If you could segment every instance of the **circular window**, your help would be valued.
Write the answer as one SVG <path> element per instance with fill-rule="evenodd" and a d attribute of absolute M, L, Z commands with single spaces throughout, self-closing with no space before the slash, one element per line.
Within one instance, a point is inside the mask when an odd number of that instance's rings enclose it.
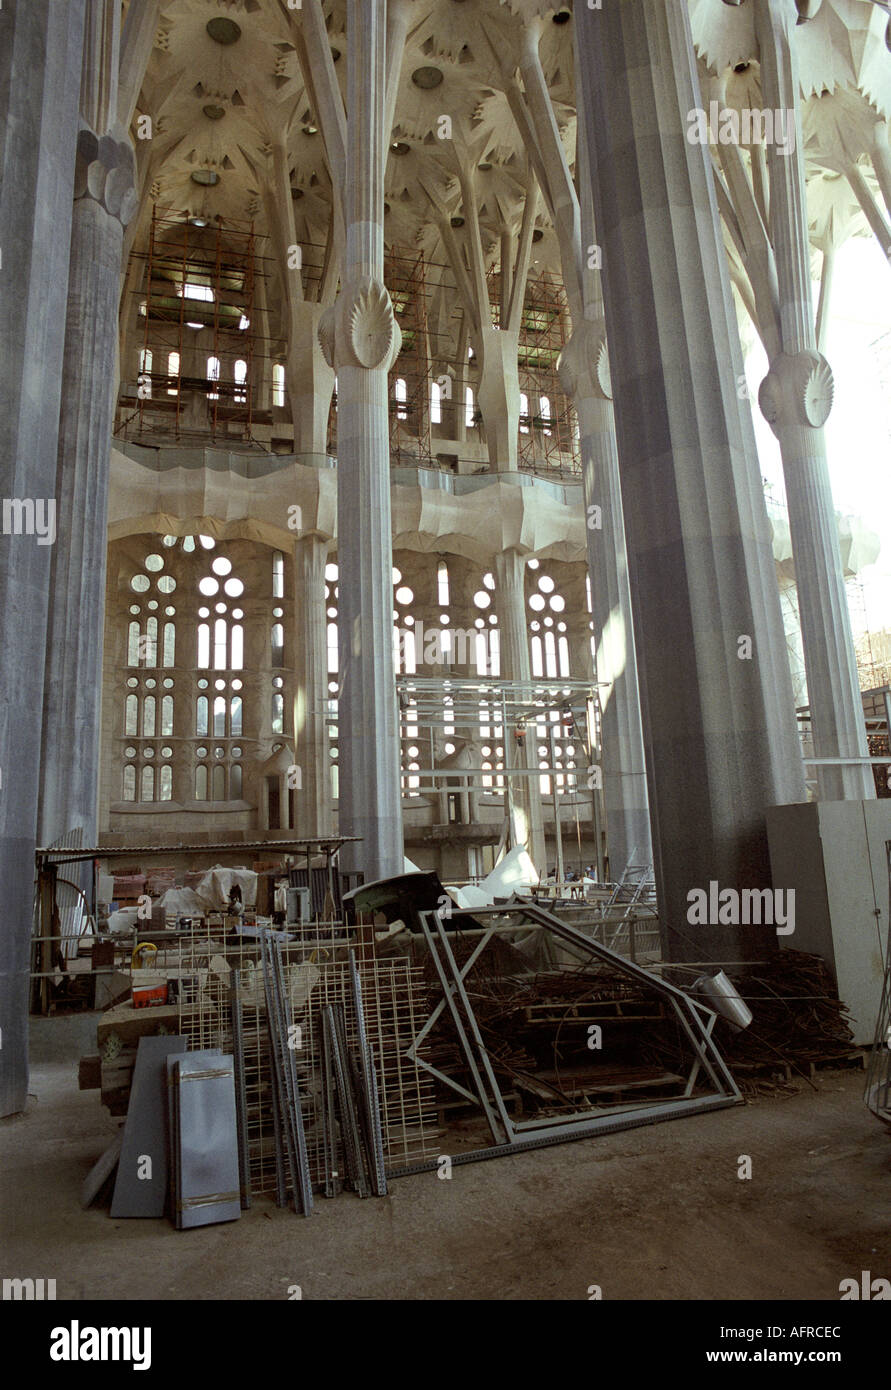
<path fill-rule="evenodd" d="M 147 606 L 150 611 L 154 611 L 158 609 L 158 601 L 153 599 L 149 600 Z"/>
<path fill-rule="evenodd" d="M 275 607 L 272 611 L 274 617 L 279 618 L 283 617 L 283 609 L 280 607 Z"/>
<path fill-rule="evenodd" d="M 533 594 L 529 600 L 529 605 L 534 611 L 539 612 L 543 610 L 546 602 L 543 596 L 539 594 Z"/>
<path fill-rule="evenodd" d="M 275 677 L 273 680 L 273 684 L 275 688 L 280 689 L 283 685 L 283 678 L 279 677 Z"/>
<path fill-rule="evenodd" d="M 327 581 L 332 582 L 336 581 L 338 577 L 338 566 L 332 563 L 326 564 L 325 577 Z"/>
<path fill-rule="evenodd" d="M 130 586 L 135 592 L 142 593 L 146 592 L 150 586 L 150 582 L 147 576 L 139 574 L 133 577 L 130 582 Z"/>
<path fill-rule="evenodd" d="M 398 587 L 395 595 L 397 603 L 402 604 L 408 604 L 412 602 L 414 598 L 413 590 L 407 586 Z"/>
<path fill-rule="evenodd" d="M 413 616 L 409 615 L 405 615 L 403 619 L 406 625 L 410 627 L 414 625 L 414 620 Z"/>
<path fill-rule="evenodd" d="M 233 618 L 237 620 L 243 619 L 244 615 L 243 610 L 239 608 L 234 608 L 232 614 Z"/>
<path fill-rule="evenodd" d="M 484 757 L 489 757 L 492 751 L 490 746 L 487 745 L 482 747 L 481 751 Z"/>
<path fill-rule="evenodd" d="M 419 754 L 419 749 L 417 745 L 412 745 L 407 749 L 409 757 L 416 758 Z"/>
<path fill-rule="evenodd" d="M 552 617 L 546 616 L 544 619 L 544 626 L 548 628 L 552 627 L 554 621 Z"/>
<path fill-rule="evenodd" d="M 222 759 L 225 755 L 225 749 L 222 747 L 216 747 L 214 750 L 214 756 L 218 759 Z"/>
<path fill-rule="evenodd" d="M 242 689 L 243 682 L 239 679 L 232 680 L 232 689 L 237 691 Z"/>
<path fill-rule="evenodd" d="M 538 582 L 538 586 L 541 591 L 545 593 L 552 593 L 555 588 L 555 582 L 549 575 L 542 575 Z"/>
<path fill-rule="evenodd" d="M 169 759 L 172 755 L 173 749 L 169 746 L 163 746 L 161 749 L 161 756 L 166 759 Z"/>
<path fill-rule="evenodd" d="M 489 594 L 483 590 L 479 590 L 474 594 L 473 599 L 475 605 L 479 608 L 488 608 L 492 602 Z"/>
<path fill-rule="evenodd" d="M 449 614 L 440 613 L 439 618 L 440 624 L 444 625 L 448 625 L 449 621 Z"/>
<path fill-rule="evenodd" d="M 338 687 L 336 682 L 329 682 L 328 687 L 329 693 L 333 694 L 337 694 Z"/>
<path fill-rule="evenodd" d="M 162 538 L 162 546 L 169 548 L 176 544 L 177 537 L 172 535 L 167 535 Z"/>
<path fill-rule="evenodd" d="M 125 750 L 125 756 L 130 759 L 135 758 L 136 756 L 136 747 L 128 746 Z"/>
<path fill-rule="evenodd" d="M 202 758 L 207 757 L 207 748 L 202 746 L 197 748 L 196 753 L 197 757 Z"/>
<path fill-rule="evenodd" d="M 339 751 L 337 747 L 332 746 L 329 751 L 332 759 L 337 759 L 339 755 Z"/>
<path fill-rule="evenodd" d="M 220 602 L 215 605 L 215 612 L 218 614 L 225 614 L 227 611 L 227 606 L 224 602 Z"/>
<path fill-rule="evenodd" d="M 144 562 L 145 568 L 151 572 L 156 572 L 161 570 L 164 565 L 164 561 L 161 555 L 153 553 L 147 556 Z"/>
<path fill-rule="evenodd" d="M 485 627 L 484 619 L 478 617 L 475 621 L 475 626 L 477 629 L 481 629 Z"/>
<path fill-rule="evenodd" d="M 158 579 L 157 584 L 158 590 L 164 594 L 171 594 L 176 588 L 176 580 L 170 575 L 163 575 Z"/>
<path fill-rule="evenodd" d="M 455 745 L 448 741 L 445 745 L 445 750 L 446 754 L 452 754 L 455 750 Z"/>
<path fill-rule="evenodd" d="M 393 566 L 392 573 L 392 581 L 394 585 L 398 585 L 401 581 L 402 576 L 400 570 Z M 334 576 L 336 579 L 337 575 Z"/>
<path fill-rule="evenodd" d="M 200 607 L 198 611 L 198 616 L 202 618 L 208 618 L 210 612 L 209 608 L 205 606 L 206 607 Z"/>
<path fill-rule="evenodd" d="M 560 622 L 557 626 L 559 632 L 564 633 L 567 631 L 567 626 L 565 622 Z"/>
<path fill-rule="evenodd" d="M 214 688 L 218 691 L 221 691 L 225 689 L 226 682 L 222 679 L 217 679 L 214 684 Z"/>
<path fill-rule="evenodd" d="M 169 605 L 166 606 L 164 611 L 166 616 L 171 617 L 175 615 L 176 610 L 174 606 Z"/>
<path fill-rule="evenodd" d="M 230 574 L 232 569 L 232 564 L 230 560 L 222 556 L 218 556 L 213 560 L 211 568 L 216 575 L 223 576 Z"/>
<path fill-rule="evenodd" d="M 240 757 L 242 753 L 242 748 L 239 746 L 232 746 L 231 751 L 232 756 L 236 757 Z"/>
<path fill-rule="evenodd" d="M 154 749 L 151 747 L 147 747 L 143 749 L 143 754 L 144 758 L 148 759 L 152 759 L 154 756 Z"/>
<path fill-rule="evenodd" d="M 138 679 L 130 677 L 127 682 L 128 688 L 133 688 L 137 687 L 138 683 Z"/>
<path fill-rule="evenodd" d="M 563 597 L 555 594 L 550 598 L 549 603 L 550 608 L 555 612 L 563 612 L 565 608 L 565 601 Z"/>
<path fill-rule="evenodd" d="M 232 577 L 224 582 L 224 591 L 229 597 L 236 598 L 241 596 L 244 591 L 244 584 L 240 579 Z"/>
<path fill-rule="evenodd" d="M 530 570 L 535 570 L 539 568 L 540 562 L 536 559 L 532 558 L 527 561 L 527 565 Z"/>
<path fill-rule="evenodd" d="M 170 678 L 166 678 L 163 682 L 163 687 L 166 689 L 171 689 L 174 685 L 174 681 Z"/>
<path fill-rule="evenodd" d="M 483 578 L 483 584 L 486 589 L 493 591 L 495 587 L 495 583 L 494 576 L 490 573 L 486 573 Z"/>
<path fill-rule="evenodd" d="M 337 617 L 337 609 L 334 607 L 328 607 L 326 611 L 327 618 L 334 619 Z"/>
<path fill-rule="evenodd" d="M 216 541 L 212 537 L 205 535 L 200 535 L 198 539 L 203 548 L 209 550 L 215 548 Z"/>
<path fill-rule="evenodd" d="M 140 614 L 141 610 L 139 605 L 131 605 L 129 609 L 130 614 L 136 616 Z"/>
<path fill-rule="evenodd" d="M 154 689 L 156 685 L 156 682 L 154 678 L 150 678 L 145 681 L 146 688 L 150 689 Z"/>
<path fill-rule="evenodd" d="M 201 579 L 198 586 L 201 594 L 208 597 L 216 595 L 219 590 L 219 582 L 214 578 L 209 576 Z"/>
<path fill-rule="evenodd" d="M 207 679 L 203 678 L 198 680 L 198 688 L 203 690 L 208 688 L 208 683 Z"/>

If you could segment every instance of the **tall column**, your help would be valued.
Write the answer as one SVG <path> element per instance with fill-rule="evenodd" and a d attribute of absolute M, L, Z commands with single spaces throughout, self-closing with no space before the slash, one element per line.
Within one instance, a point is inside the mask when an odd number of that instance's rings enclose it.
<path fill-rule="evenodd" d="M 344 193 L 346 244 L 341 291 L 335 305 L 321 316 L 319 334 L 327 359 L 338 375 L 338 522 L 340 695 L 339 700 L 339 815 L 341 834 L 361 836 L 363 844 L 345 852 L 345 867 L 363 868 L 366 881 L 402 872 L 404 858 L 393 653 L 392 545 L 387 374 L 399 351 L 401 335 L 383 279 L 383 185 L 386 155 L 386 0 L 348 0 L 348 76 L 347 161 Z"/>
<path fill-rule="evenodd" d="M 21 502 L 10 518 L 11 532 L 0 535 L 0 838 L 4 907 L 0 936 L 0 1116 L 20 1111 L 25 1107 L 28 1082 L 28 997 L 45 653 L 42 635 L 46 630 L 52 550 L 47 523 L 54 505 L 57 522 L 64 516 L 56 502 L 56 466 L 65 320 L 57 308 L 66 286 L 85 0 L 7 0 L 0 11 L 0 334 L 3 368 L 0 374 L 0 465 L 4 503 Z M 35 522 L 43 516 L 45 536 L 35 530 Z"/>
<path fill-rule="evenodd" d="M 772 142 L 766 146 L 770 178 L 770 230 L 775 250 L 780 312 L 781 352 L 774 357 L 759 392 L 759 404 L 780 444 L 786 488 L 815 753 L 816 757 L 857 757 L 869 755 L 840 555 L 823 428 L 832 406 L 833 380 L 830 365 L 817 349 L 811 290 L 810 259 L 797 62 L 792 35 L 799 14 L 793 0 L 754 0 L 764 104 L 770 109 L 785 111 L 787 121 L 794 119 L 794 149 Z M 853 766 L 818 769 L 821 800 L 872 798 L 876 793 L 869 765 Z"/>
<path fill-rule="evenodd" d="M 525 559 L 512 547 L 495 555 L 496 605 L 499 620 L 501 677 L 508 681 L 531 682 L 527 612 L 525 596 Z M 542 803 L 538 776 L 523 776 L 513 781 L 512 798 L 522 817 L 518 831 L 524 834 L 525 846 L 542 878 L 547 874 Z M 539 760 L 537 752 L 538 730 L 533 722 L 527 728 L 524 746 L 517 745 L 514 728 L 504 728 L 503 733 L 506 766 L 537 768 Z"/>
<path fill-rule="evenodd" d="M 88 0 L 70 252 L 57 478 L 60 529 L 54 555 L 47 643 L 40 814 L 40 835 L 46 844 L 80 826 L 86 843 L 96 843 L 101 669 L 105 599 L 108 491 L 123 230 L 135 210 L 134 154 L 126 131 L 116 123 L 120 8 L 113 0 Z"/>
<path fill-rule="evenodd" d="M 295 599 L 294 610 L 296 661 L 294 727 L 296 761 L 301 770 L 301 787 L 297 794 L 297 833 L 302 837 L 333 834 L 329 741 L 325 719 L 328 697 L 327 644 L 327 623 L 325 607 L 325 575 L 329 538 L 315 532 L 300 537 L 295 544 Z"/>
<path fill-rule="evenodd" d="M 638 677 L 615 424 L 603 317 L 580 321 L 558 362 L 561 383 L 575 404 L 579 425 L 588 558 L 595 643 L 594 665 L 602 713 L 602 746 L 600 752 L 606 822 L 606 835 L 611 877 L 618 881 L 627 863 L 646 864 L 653 860 Z"/>
<path fill-rule="evenodd" d="M 294 431 L 294 450 L 299 462 L 316 467 L 326 467 L 328 422 L 335 376 L 324 356 L 318 339 L 318 328 L 325 307 L 315 302 L 302 300 L 292 306 L 289 322 L 289 338 L 286 371 L 287 390 L 291 408 Z M 342 424 L 342 411 L 338 404 L 338 441 Z"/>
<path fill-rule="evenodd" d="M 774 939 L 769 928 L 718 924 L 691 925 L 687 919 L 690 889 L 767 887 L 771 883 L 764 819 L 766 805 L 803 799 L 802 769 L 797 747 L 772 552 L 751 420 L 736 391 L 742 359 L 721 241 L 707 148 L 687 141 L 687 112 L 701 105 L 687 7 L 672 0 L 617 0 L 601 10 L 583 10 L 579 22 L 581 91 L 598 231 L 603 250 L 603 280 L 641 694 L 658 893 L 666 954 L 673 959 L 755 959 Z"/>

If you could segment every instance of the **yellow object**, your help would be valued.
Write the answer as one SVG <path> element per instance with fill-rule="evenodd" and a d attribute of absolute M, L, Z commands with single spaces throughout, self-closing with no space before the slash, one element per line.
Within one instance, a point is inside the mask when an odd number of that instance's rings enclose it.
<path fill-rule="evenodd" d="M 157 946 L 153 943 L 145 942 L 136 945 L 131 956 L 131 971 L 140 968 L 149 968 L 152 960 L 157 956 Z M 152 953 L 148 962 L 142 957 L 142 953 Z M 137 957 L 141 957 L 138 962 Z"/>

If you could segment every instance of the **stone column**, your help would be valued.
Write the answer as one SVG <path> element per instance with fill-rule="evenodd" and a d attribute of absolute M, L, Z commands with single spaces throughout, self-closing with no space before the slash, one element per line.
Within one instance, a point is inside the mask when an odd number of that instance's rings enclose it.
<path fill-rule="evenodd" d="M 287 393 L 290 402 L 294 432 L 294 450 L 299 462 L 310 466 L 325 467 L 327 462 L 327 431 L 335 374 L 325 358 L 318 337 L 318 330 L 324 307 L 316 302 L 302 300 L 292 306 L 289 321 L 289 339 L 286 372 Z M 338 440 L 340 436 L 342 414 L 339 403 L 338 418 Z"/>
<path fill-rule="evenodd" d="M 45 843 L 81 826 L 86 843 L 94 843 L 97 832 L 97 793 L 101 675 L 106 569 L 108 490 L 123 229 L 135 209 L 133 150 L 125 133 L 99 135 L 82 123 L 78 136 L 74 210 L 72 226 L 59 443 L 57 490 L 60 524 L 54 559 L 47 645 L 47 675 L 44 708 L 40 833 Z"/>
<path fill-rule="evenodd" d="M 511 548 L 494 555 L 495 593 L 500 639 L 500 667 L 502 679 L 527 683 L 532 681 L 525 595 L 525 560 L 516 549 Z M 512 796 L 525 828 L 525 845 L 541 877 L 547 873 L 542 804 L 538 776 L 513 778 Z M 527 725 L 524 748 L 517 744 L 514 727 L 504 727 L 505 766 L 537 768 L 539 760 L 537 750 L 538 726 L 530 721 Z"/>
<path fill-rule="evenodd" d="M 579 19 L 581 102 L 592 172 L 596 223 L 603 250 L 603 280 L 642 705 L 658 893 L 666 954 L 672 959 L 752 960 L 776 941 L 770 928 L 714 924 L 695 926 L 687 921 L 690 889 L 764 887 L 771 883 L 764 819 L 765 806 L 804 798 L 770 537 L 750 416 L 736 392 L 742 358 L 719 227 L 707 147 L 687 142 L 687 112 L 702 105 L 687 8 L 673 0 L 619 0 L 599 10 L 583 10 Z"/>
<path fill-rule="evenodd" d="M 327 646 L 327 626 L 325 596 L 325 576 L 329 539 L 316 531 L 300 537 L 295 543 L 295 685 L 294 736 L 296 761 L 301 770 L 301 787 L 297 794 L 297 833 L 302 837 L 333 834 L 329 741 L 325 718 L 328 697 Z"/>
<path fill-rule="evenodd" d="M 19 500 L 0 539 L 0 842 L 4 905 L 0 937 L 0 1116 L 25 1108 L 28 1084 L 28 1005 L 35 848 L 37 825 L 46 625 L 52 554 L 50 517 L 63 524 L 56 497 L 56 466 L 65 320 L 58 307 L 66 287 L 85 0 L 7 0 L 0 11 L 0 334 L 3 368 L 0 374 L 0 464 L 4 505 Z M 45 536 L 36 533 L 38 514 L 43 518 Z"/>
<path fill-rule="evenodd" d="M 484 324 L 474 338 L 480 373 L 477 399 L 484 423 L 490 470 L 494 472 L 516 472 L 518 464 L 518 440 L 520 405 L 519 377 L 517 361 L 519 332 Z"/>
<path fill-rule="evenodd" d="M 833 401 L 833 376 L 828 362 L 817 349 L 811 291 L 810 258 L 797 62 L 792 35 L 798 12 L 792 0 L 755 0 L 755 15 L 765 107 L 784 111 L 795 136 L 792 150 L 774 141 L 766 146 L 770 178 L 770 221 L 776 256 L 782 350 L 773 360 L 759 391 L 759 404 L 781 446 L 815 751 L 816 757 L 855 757 L 869 755 L 841 562 L 823 429 Z M 821 800 L 873 798 L 876 790 L 869 765 L 818 769 Z"/>
<path fill-rule="evenodd" d="M 595 645 L 595 680 L 607 683 L 599 689 L 602 718 L 602 747 L 600 751 L 610 876 L 618 881 L 628 863 L 645 864 L 653 861 L 638 677 L 618 458 L 604 320 L 582 319 L 558 361 L 561 385 L 572 398 L 578 415 Z"/>
<path fill-rule="evenodd" d="M 340 694 L 339 699 L 339 819 L 342 834 L 361 836 L 363 843 L 343 855 L 344 867 L 363 869 L 367 881 L 401 872 L 404 860 L 400 784 L 400 765 L 393 662 L 392 548 L 387 374 L 399 351 L 401 335 L 383 279 L 383 183 L 386 155 L 386 0 L 348 0 L 348 74 L 347 168 L 344 193 L 346 244 L 341 291 L 336 303 L 322 315 L 318 332 L 329 364 L 338 375 L 338 521 Z"/>

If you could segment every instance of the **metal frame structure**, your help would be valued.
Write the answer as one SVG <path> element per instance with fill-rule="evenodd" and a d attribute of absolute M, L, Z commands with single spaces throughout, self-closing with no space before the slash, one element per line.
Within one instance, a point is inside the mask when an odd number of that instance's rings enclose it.
<path fill-rule="evenodd" d="M 453 1162 L 471 1162 L 606 1132 L 612 1132 L 741 1103 L 742 1096 L 711 1035 L 717 1015 L 686 993 L 590 938 L 534 903 L 453 911 L 450 915 L 451 938 L 438 911 L 420 913 L 424 937 L 444 995 L 405 1054 L 417 1063 L 417 1049 L 446 1007 L 450 1012 L 474 1086 L 475 1094 L 424 1062 L 425 1068 L 484 1111 L 494 1142 L 491 1147 L 454 1156 Z M 466 985 L 468 974 L 496 932 L 527 926 L 546 930 L 566 946 L 615 967 L 617 971 L 644 984 L 670 1005 L 695 1054 L 682 1097 L 642 1105 L 619 1106 L 592 1116 L 590 1109 L 560 1116 L 517 1121 L 511 1117 L 484 1042 Z M 468 959 L 460 968 L 452 948 L 456 919 L 467 918 L 481 937 Z M 388 1172 L 391 1179 L 433 1169 L 436 1163 L 423 1163 Z M 693 1089 L 702 1070 L 714 1088 L 705 1095 L 694 1096 Z M 495 920 L 480 930 L 478 922 L 486 917 Z"/>
<path fill-rule="evenodd" d="M 889 926 L 885 952 L 883 988 L 877 1018 L 873 1046 L 867 1069 L 864 1099 L 869 1110 L 886 1125 L 891 1126 L 891 910 L 889 910 Z M 888 870 L 889 904 L 891 908 L 891 841 L 886 841 L 885 846 Z"/>

